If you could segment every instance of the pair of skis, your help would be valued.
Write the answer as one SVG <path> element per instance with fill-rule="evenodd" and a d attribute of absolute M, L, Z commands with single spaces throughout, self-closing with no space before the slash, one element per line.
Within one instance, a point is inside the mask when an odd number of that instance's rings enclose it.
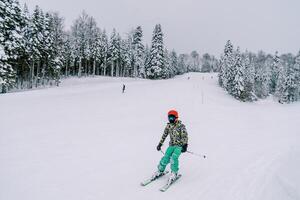
<path fill-rule="evenodd" d="M 168 174 L 168 171 L 166 171 L 164 172 L 158 176 L 152 177 L 146 180 L 141 183 L 141 186 L 145 186 L 158 179 L 167 174 Z M 167 182 L 169 183 L 166 183 L 162 188 L 161 186 L 160 191 L 164 192 L 173 184 L 183 175 L 179 174 L 178 174 L 174 180 L 170 181 Z"/>

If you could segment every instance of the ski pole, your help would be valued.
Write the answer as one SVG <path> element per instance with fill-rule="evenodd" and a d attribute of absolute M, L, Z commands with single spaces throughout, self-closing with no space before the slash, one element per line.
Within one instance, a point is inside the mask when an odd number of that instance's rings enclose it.
<path fill-rule="evenodd" d="M 186 151 L 186 152 L 196 156 L 206 158 L 206 155 L 198 154 L 191 151 Z"/>
<path fill-rule="evenodd" d="M 161 150 L 159 151 L 163 154 L 166 154 Z"/>

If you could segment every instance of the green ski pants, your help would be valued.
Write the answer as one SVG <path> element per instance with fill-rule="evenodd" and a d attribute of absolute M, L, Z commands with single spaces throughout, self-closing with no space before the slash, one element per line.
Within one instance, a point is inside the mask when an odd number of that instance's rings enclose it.
<path fill-rule="evenodd" d="M 166 167 L 170 162 L 171 164 L 171 171 L 177 173 L 179 169 L 179 161 L 178 159 L 181 153 L 182 147 L 180 146 L 169 146 L 166 151 L 164 155 L 160 161 L 158 168 L 160 171 L 164 171 Z"/>

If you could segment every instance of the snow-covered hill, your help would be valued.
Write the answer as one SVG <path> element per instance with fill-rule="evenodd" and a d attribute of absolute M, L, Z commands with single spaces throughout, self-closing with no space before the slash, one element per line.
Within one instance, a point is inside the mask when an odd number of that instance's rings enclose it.
<path fill-rule="evenodd" d="M 216 75 L 191 73 L 174 79 L 156 81 L 133 79 L 100 77 L 94 78 L 65 80 L 61 87 L 0 95 L 0 200 L 91 200 L 110 199 L 169 200 L 173 199 L 188 200 L 279 200 L 300 199 L 300 131 L 299 127 L 300 111 L 300 104 L 281 105 L 270 99 L 253 103 L 242 103 L 235 100 L 218 87 Z M 208 155 L 207 160 L 185 153 L 180 157 L 180 172 L 184 176 L 164 194 L 158 190 L 166 181 L 167 176 L 145 187 L 141 187 L 140 182 L 152 174 L 156 169 L 157 164 L 162 155 L 156 148 L 167 120 L 166 114 L 168 109 L 178 109 L 181 120 L 186 124 L 189 135 L 189 150 Z M 122 83 L 126 83 L 126 93 L 121 93 Z"/>

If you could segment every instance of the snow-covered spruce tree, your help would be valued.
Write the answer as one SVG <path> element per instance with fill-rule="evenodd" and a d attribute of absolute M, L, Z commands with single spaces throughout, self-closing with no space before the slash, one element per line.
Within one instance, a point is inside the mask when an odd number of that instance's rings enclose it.
<path fill-rule="evenodd" d="M 295 78 L 297 86 L 296 99 L 299 100 L 300 100 L 300 50 L 299 52 L 295 59 L 295 63 L 293 67 L 294 72 L 295 74 Z"/>
<path fill-rule="evenodd" d="M 73 75 L 75 74 L 74 70 L 75 70 L 73 65 L 72 65 L 74 62 L 74 57 L 73 48 L 71 40 L 71 36 L 69 32 L 63 34 L 63 42 L 61 52 L 62 50 L 61 54 L 63 66 L 61 72 L 66 77 L 71 76 L 73 71 Z"/>
<path fill-rule="evenodd" d="M 211 59 L 211 63 L 212 71 L 215 72 L 219 72 L 219 59 L 218 59 L 214 56 L 212 54 Z"/>
<path fill-rule="evenodd" d="M 255 69 L 253 61 L 254 55 L 248 52 L 246 52 L 243 56 L 244 63 L 245 67 L 245 73 L 244 77 L 245 87 L 245 100 L 248 101 L 252 101 L 257 100 L 254 94 L 254 89 L 255 73 Z"/>
<path fill-rule="evenodd" d="M 134 70 L 131 69 L 133 69 L 131 65 L 132 63 L 133 52 L 131 48 L 132 47 L 131 43 L 132 41 L 131 37 L 129 37 L 125 40 L 122 40 L 121 43 L 120 55 L 121 57 L 120 61 L 121 61 L 121 77 L 130 76 L 130 72 Z"/>
<path fill-rule="evenodd" d="M 291 54 L 285 54 L 281 56 L 281 60 L 282 65 L 284 68 L 284 73 L 282 73 L 282 68 L 280 71 L 278 82 L 279 86 L 278 84 L 277 94 L 279 98 L 279 102 L 284 103 L 290 103 L 298 100 L 298 85 L 299 85 L 297 81 L 297 70 L 295 67 L 295 59 L 293 55 Z M 281 76 L 285 76 L 284 78 Z"/>
<path fill-rule="evenodd" d="M 21 34 L 20 47 L 18 53 L 19 59 L 19 65 L 16 71 L 17 81 L 17 87 L 20 89 L 29 88 L 29 83 L 31 76 L 30 70 L 31 68 L 31 64 L 30 64 L 32 60 L 31 58 L 32 54 L 31 31 L 31 17 L 28 10 L 27 6 L 25 3 L 22 13 L 21 12 L 23 22 L 21 28 Z"/>
<path fill-rule="evenodd" d="M 238 99 L 244 101 L 246 101 L 247 98 L 245 92 L 245 64 L 243 59 L 242 61 L 242 56 L 240 51 L 238 47 L 235 53 L 235 60 L 234 64 L 231 69 L 233 79 L 231 83 L 231 87 L 232 86 L 230 91 L 233 96 Z"/>
<path fill-rule="evenodd" d="M 202 57 L 202 61 L 201 72 L 209 72 L 213 71 L 212 63 L 212 59 L 210 55 L 207 53 L 205 53 Z"/>
<path fill-rule="evenodd" d="M 143 53 L 144 51 L 144 46 L 142 42 L 143 32 L 141 26 L 138 26 L 134 31 L 133 35 L 133 39 L 132 43 L 134 60 L 135 61 L 134 66 L 134 70 L 133 76 L 136 77 L 141 77 L 141 74 L 145 74 L 144 57 Z"/>
<path fill-rule="evenodd" d="M 270 92 L 271 94 L 275 94 L 277 85 L 276 85 L 278 81 L 279 76 L 279 72 L 280 58 L 278 55 L 278 52 L 276 51 L 274 56 L 273 58 L 273 62 L 270 69 L 271 76 L 270 77 Z"/>
<path fill-rule="evenodd" d="M 233 45 L 232 45 L 230 40 L 228 40 L 225 46 L 223 55 L 221 56 L 220 63 L 219 81 L 219 85 L 226 89 L 228 91 L 230 91 L 232 80 L 233 82 L 234 77 L 232 74 L 232 67 L 234 63 Z"/>
<path fill-rule="evenodd" d="M 22 43 L 21 39 L 21 30 L 24 22 L 21 14 L 21 10 L 19 4 L 17 0 L 2 0 L 0 3 L 0 60 L 1 58 L 0 66 L 0 70 L 2 93 L 7 92 L 14 84 L 16 80 L 15 72 L 18 66 L 19 57 L 19 53 L 21 48 Z"/>
<path fill-rule="evenodd" d="M 0 93 L 6 93 L 8 90 L 8 88 L 13 86 L 15 82 L 15 72 L 12 67 L 7 61 L 7 58 L 4 52 L 2 45 L 0 45 Z"/>
<path fill-rule="evenodd" d="M 68 58 L 63 58 L 63 47 L 65 43 L 64 39 L 65 35 L 64 31 L 64 27 L 63 23 L 64 23 L 62 16 L 61 18 L 58 13 L 46 13 L 45 18 L 45 26 L 46 32 L 45 34 L 46 42 L 45 46 L 47 47 L 44 60 L 43 62 L 47 68 L 46 69 L 46 78 L 55 81 L 55 85 L 58 86 L 60 82 L 60 80 L 61 70 L 64 64 L 64 60 Z M 43 79 L 45 78 L 43 74 Z"/>
<path fill-rule="evenodd" d="M 294 102 L 298 100 L 298 85 L 296 75 L 296 73 L 293 67 L 288 67 L 287 72 L 287 79 L 286 77 L 287 85 L 287 103 L 289 103 Z"/>
<path fill-rule="evenodd" d="M 119 75 L 119 70 L 120 52 L 121 39 L 120 36 L 116 31 L 114 28 L 110 39 L 109 48 L 110 55 L 109 59 L 111 67 L 110 75 L 113 76 L 115 76 L 114 75 L 118 77 Z"/>
<path fill-rule="evenodd" d="M 84 72 L 85 72 L 84 67 L 86 67 L 87 56 L 88 52 L 88 48 L 87 29 L 87 21 L 89 17 L 85 12 L 82 12 L 82 14 L 75 21 L 72 27 L 71 28 L 71 32 L 74 48 L 75 60 L 75 64 L 73 64 L 78 66 L 78 77 L 81 77 L 83 71 Z"/>
<path fill-rule="evenodd" d="M 225 68 L 225 74 L 223 82 L 226 90 L 227 90 L 229 94 L 233 94 L 234 83 L 235 79 L 236 73 L 237 72 L 235 67 L 237 66 L 235 65 L 236 59 L 236 55 L 232 48 L 234 47 L 230 44 L 230 40 L 228 44 L 227 42 L 225 49 L 226 53 L 225 60 L 225 65 L 224 70 Z"/>
<path fill-rule="evenodd" d="M 101 32 L 100 43 L 99 59 L 100 63 L 100 72 L 101 70 L 100 74 L 105 76 L 106 74 L 107 65 L 108 53 L 109 44 L 108 43 L 108 38 L 105 30 L 104 30 Z"/>
<path fill-rule="evenodd" d="M 256 55 L 254 59 L 255 71 L 254 88 L 254 92 L 257 97 L 260 98 L 265 98 L 269 95 L 270 77 L 270 71 L 269 67 L 266 63 L 267 59 L 267 57 L 264 52 L 260 51 L 257 56 Z"/>
<path fill-rule="evenodd" d="M 126 69 L 125 72 L 126 72 L 126 76 L 133 77 L 138 77 L 136 76 L 139 72 L 138 69 L 137 60 L 135 59 L 139 59 L 137 57 L 137 52 L 135 49 L 133 39 L 134 39 L 134 35 L 136 30 L 132 30 L 128 33 L 127 34 L 127 38 L 124 40 L 122 45 L 121 46 L 121 59 L 123 60 L 123 64 Z M 144 63 L 143 64 L 144 66 Z"/>
<path fill-rule="evenodd" d="M 154 29 L 152 39 L 152 43 L 150 51 L 150 61 L 149 65 L 146 69 L 146 74 L 148 78 L 153 79 L 161 79 L 163 75 L 164 67 L 165 69 L 164 62 L 165 64 L 164 57 L 164 52 L 163 35 L 162 31 L 161 26 L 160 24 L 157 24 Z"/>
<path fill-rule="evenodd" d="M 32 43 L 34 51 L 33 54 L 32 73 L 32 82 L 31 87 L 35 86 L 36 87 L 38 86 L 40 78 L 41 65 L 41 61 L 43 56 L 44 51 L 44 39 L 45 39 L 43 34 L 45 30 L 44 22 L 44 15 L 41 9 L 37 6 L 35 7 L 32 17 L 32 36 L 31 34 L 32 39 Z"/>
<path fill-rule="evenodd" d="M 36 88 L 40 85 L 45 83 L 46 78 L 48 83 L 51 78 L 52 73 L 51 73 L 54 60 L 54 53 L 55 49 L 54 44 L 53 26 L 53 22 L 51 14 L 49 13 L 44 14 L 44 13 L 37 5 L 31 19 L 32 23 L 31 32 L 32 56 L 31 71 L 32 75 L 31 76 L 31 87 L 35 86 Z"/>
<path fill-rule="evenodd" d="M 94 46 L 93 53 L 94 58 L 93 63 L 93 75 L 100 75 L 101 65 L 103 61 L 102 54 L 102 52 L 101 52 L 103 48 L 102 45 L 102 34 L 101 30 L 97 27 L 95 35 L 95 43 L 92 45 Z"/>
<path fill-rule="evenodd" d="M 289 102 L 288 97 L 288 81 L 287 70 L 285 66 L 284 66 L 282 62 L 281 61 L 278 65 L 278 77 L 276 85 L 276 90 L 275 94 L 278 98 L 279 103 L 287 103 Z"/>
<path fill-rule="evenodd" d="M 225 87 L 225 82 L 224 84 L 225 76 L 225 71 L 226 73 L 225 66 L 225 56 L 223 55 L 222 54 L 219 62 L 219 69 L 218 78 L 218 82 L 219 86 L 223 87 L 224 89 Z"/>
<path fill-rule="evenodd" d="M 165 49 L 164 52 L 164 67 L 162 71 L 162 78 L 165 79 L 171 78 L 172 74 L 172 70 L 171 61 L 169 55 L 169 53 L 167 49 Z"/>
<path fill-rule="evenodd" d="M 147 74 L 146 70 L 150 68 L 151 65 L 150 64 L 151 54 L 150 49 L 148 45 L 146 45 L 144 51 L 144 59 L 145 73 L 143 78 L 147 78 L 146 72 Z"/>
<path fill-rule="evenodd" d="M 98 59 L 99 54 L 101 46 L 101 32 L 99 28 L 98 29 L 96 21 L 93 17 L 89 17 L 87 21 L 87 31 L 88 51 L 88 56 L 87 74 L 95 76 L 96 74 Z"/>
<path fill-rule="evenodd" d="M 39 11 L 37 6 L 34 11 L 35 15 L 35 17 L 33 13 L 31 16 L 26 5 L 24 7 L 23 15 L 25 23 L 26 24 L 22 31 L 23 35 L 22 37 L 23 39 L 23 44 L 24 48 L 22 54 L 23 58 L 25 59 L 24 64 L 24 68 L 26 69 L 27 73 L 25 76 L 27 88 L 33 88 L 34 84 L 35 74 L 35 69 L 38 58 L 40 54 L 39 53 L 38 47 L 40 43 L 39 44 L 38 37 L 38 32 L 34 23 L 34 18 L 36 19 Z"/>
<path fill-rule="evenodd" d="M 190 70 L 194 72 L 199 72 L 201 71 L 200 66 L 200 56 L 198 52 L 194 50 L 194 51 L 191 52 L 190 57 Z"/>
<path fill-rule="evenodd" d="M 186 63 L 187 57 L 188 56 L 184 54 L 180 54 L 178 58 L 178 74 L 183 74 L 188 71 L 187 66 L 187 61 Z"/>
<path fill-rule="evenodd" d="M 175 77 L 173 76 L 181 74 L 180 71 L 178 62 L 178 58 L 177 54 L 175 50 L 172 50 L 170 54 L 170 65 L 172 70 L 171 73 L 171 77 Z"/>

